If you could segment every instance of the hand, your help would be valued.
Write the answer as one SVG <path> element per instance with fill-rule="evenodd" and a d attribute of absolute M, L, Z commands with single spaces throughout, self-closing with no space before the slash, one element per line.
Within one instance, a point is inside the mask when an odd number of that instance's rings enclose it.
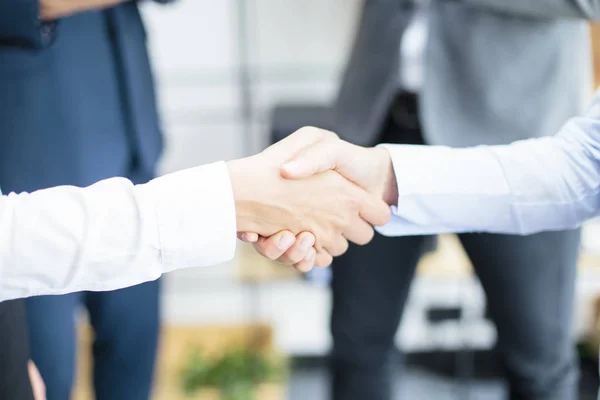
<path fill-rule="evenodd" d="M 46 400 L 46 388 L 42 378 L 37 368 L 33 362 L 29 360 L 28 365 L 28 371 L 34 397 L 35 400 Z"/>
<path fill-rule="evenodd" d="M 361 147 L 331 136 L 305 148 L 281 167 L 281 175 L 288 179 L 302 179 L 329 170 L 335 171 L 364 189 L 368 192 L 380 198 L 389 205 L 397 205 L 398 195 L 395 173 L 389 152 L 384 148 L 377 147 L 373 148 Z"/>
<path fill-rule="evenodd" d="M 398 197 L 395 174 L 389 153 L 384 148 L 363 148 L 341 140 L 336 135 L 324 135 L 318 140 L 314 141 L 282 166 L 282 175 L 290 179 L 299 179 L 328 170 L 335 170 L 374 195 L 379 196 L 389 205 L 396 204 Z M 266 256 L 273 254 L 273 250 L 276 246 L 275 238 L 260 238 L 256 235 L 249 234 L 242 239 L 253 243 L 258 252 Z M 287 259 L 279 260 L 289 263 Z M 302 255 L 296 252 L 297 258 Z M 306 263 L 301 266 L 306 268 Z M 296 245 L 291 243 L 291 247 Z"/>
<path fill-rule="evenodd" d="M 68 16 L 78 13 L 91 10 L 107 8 L 118 4 L 126 0 L 40 0 L 40 18 L 45 21 L 49 21 Z"/>
<path fill-rule="evenodd" d="M 383 225 L 389 220 L 389 207 L 375 196 L 371 195 L 332 171 L 328 171 L 300 180 L 286 180 L 281 177 L 280 167 L 284 162 L 297 155 L 305 148 L 332 134 L 313 128 L 307 128 L 300 134 L 296 134 L 272 146 L 258 155 L 228 163 L 236 205 L 238 232 L 254 232 L 264 237 L 270 236 L 286 228 L 295 235 L 305 231 L 313 234 L 316 239 L 314 247 L 316 251 L 315 261 L 316 265 L 324 265 L 329 263 L 331 257 L 326 254 L 336 256 L 345 252 L 348 246 L 347 240 L 363 245 L 372 239 L 374 233 L 371 225 Z"/>
<path fill-rule="evenodd" d="M 257 251 L 262 255 L 268 259 L 275 260 L 288 265 L 293 265 L 299 272 L 308 272 L 316 265 L 324 266 L 330 264 L 332 258 L 330 254 L 326 253 L 321 254 L 317 257 L 316 249 L 313 247 L 316 240 L 313 234 L 309 232 L 303 232 L 296 236 L 288 230 L 279 232 L 274 235 L 267 238 L 262 237 L 255 233 L 239 233 L 238 238 L 243 241 L 248 243 L 252 243 Z"/>

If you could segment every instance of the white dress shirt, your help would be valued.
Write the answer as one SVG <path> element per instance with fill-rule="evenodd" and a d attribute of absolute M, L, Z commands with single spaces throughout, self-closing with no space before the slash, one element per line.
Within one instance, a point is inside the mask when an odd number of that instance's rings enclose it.
<path fill-rule="evenodd" d="M 158 178 L 146 184 L 134 186 L 131 182 L 123 178 L 108 179 L 86 188 L 63 186 L 30 193 L 11 194 L 0 197 L 0 301 L 37 295 L 58 294 L 85 290 L 102 291 L 117 289 L 156 279 L 163 273 L 179 268 L 212 265 L 230 260 L 234 254 L 236 243 L 236 226 L 234 201 L 227 166 L 221 162 L 178 172 Z"/>
<path fill-rule="evenodd" d="M 574 228 L 600 213 L 600 91 L 597 91 L 591 106 L 583 117 L 573 118 L 562 127 L 558 134 L 552 137 L 526 140 L 503 146 L 484 146 L 462 149 L 433 146 L 385 145 L 391 153 L 399 192 L 398 205 L 394 207 L 392 220 L 378 231 L 387 235 L 412 235 L 448 232 L 485 232 L 519 234 L 529 234 L 546 230 L 558 230 Z"/>

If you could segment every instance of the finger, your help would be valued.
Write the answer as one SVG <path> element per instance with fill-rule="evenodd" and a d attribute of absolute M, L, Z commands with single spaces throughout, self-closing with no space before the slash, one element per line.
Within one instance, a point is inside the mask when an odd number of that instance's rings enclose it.
<path fill-rule="evenodd" d="M 383 226 L 389 222 L 391 215 L 390 207 L 381 199 L 364 191 L 359 190 L 359 214 L 362 219 L 374 226 Z"/>
<path fill-rule="evenodd" d="M 330 170 L 335 170 L 344 155 L 343 151 L 345 147 L 344 142 L 340 140 L 332 140 L 328 141 L 324 141 L 316 145 L 311 146 L 299 152 L 295 157 L 284 164 L 281 168 L 281 175 L 287 179 L 300 179 L 312 176 L 318 173 Z"/>
<path fill-rule="evenodd" d="M 345 229 L 343 233 L 345 237 L 348 241 L 352 242 L 358 245 L 365 245 L 373 239 L 374 235 L 374 230 L 370 224 L 364 221 L 361 217 L 357 217 L 353 223 Z"/>
<path fill-rule="evenodd" d="M 317 251 L 317 252 L 315 260 L 314 265 L 318 267 L 327 267 L 331 265 L 333 261 L 333 257 L 326 251 L 323 249 L 321 249 Z"/>
<path fill-rule="evenodd" d="M 310 271 L 314 266 L 315 265 L 316 253 L 315 249 L 311 247 L 308 252 L 307 256 L 302 260 L 294 265 L 297 270 L 305 273 Z"/>
<path fill-rule="evenodd" d="M 315 236 L 310 232 L 303 232 L 296 236 L 296 242 L 277 260 L 283 263 L 292 265 L 298 263 L 303 260 L 309 255 L 310 251 L 315 243 Z"/>
<path fill-rule="evenodd" d="M 258 241 L 259 236 L 257 233 L 247 232 L 238 232 L 237 235 L 238 239 L 244 242 L 249 243 L 254 243 Z"/>
<path fill-rule="evenodd" d="M 269 237 L 260 237 L 254 245 L 255 249 L 263 256 L 271 260 L 276 260 L 282 256 L 295 242 L 295 237 L 293 233 L 289 231 L 281 231 Z"/>
<path fill-rule="evenodd" d="M 323 247 L 331 256 L 336 257 L 344 254 L 347 250 L 349 246 L 347 239 L 343 235 L 339 235 L 334 237 L 332 241 L 327 245 Z"/>

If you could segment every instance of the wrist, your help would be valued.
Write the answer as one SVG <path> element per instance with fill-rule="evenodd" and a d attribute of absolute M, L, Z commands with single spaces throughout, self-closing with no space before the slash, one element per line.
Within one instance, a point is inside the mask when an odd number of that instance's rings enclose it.
<path fill-rule="evenodd" d="M 383 182 L 381 195 L 384 202 L 390 206 L 397 205 L 398 199 L 398 192 L 397 181 L 393 163 L 389 151 L 384 147 L 376 147 L 375 149 L 379 152 L 378 156 L 382 165 L 383 175 Z"/>
<path fill-rule="evenodd" d="M 269 171 L 267 167 L 259 162 L 257 155 L 227 162 L 226 164 L 229 172 L 233 195 L 236 214 L 236 226 L 238 232 L 253 232 L 264 236 L 268 236 L 276 232 L 272 223 L 278 219 L 273 215 L 276 204 L 269 203 L 277 197 L 270 186 L 274 183 L 271 179 L 270 173 L 279 178 L 278 170 Z"/>
<path fill-rule="evenodd" d="M 236 216 L 236 226 L 238 232 L 256 232 L 256 228 L 252 216 L 252 203 L 249 197 L 249 192 L 248 183 L 243 172 L 247 169 L 248 159 L 236 159 L 226 163 L 228 170 L 233 193 Z"/>

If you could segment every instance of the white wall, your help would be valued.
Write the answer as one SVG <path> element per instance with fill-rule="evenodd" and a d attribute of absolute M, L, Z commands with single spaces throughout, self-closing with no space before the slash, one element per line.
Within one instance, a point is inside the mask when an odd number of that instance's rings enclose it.
<path fill-rule="evenodd" d="M 214 160 L 233 157 L 262 148 L 266 143 L 267 132 L 265 124 L 268 111 L 272 105 L 282 100 L 328 102 L 335 93 L 339 69 L 348 47 L 358 1 L 354 0 L 331 0 L 275 1 L 269 0 L 237 1 L 182 0 L 171 6 L 147 5 L 144 9 L 149 35 L 152 58 L 156 68 L 160 98 L 169 146 L 164 161 L 165 171 Z M 239 20 L 240 14 L 238 3 L 247 3 L 247 32 L 244 36 L 249 48 L 248 61 L 253 79 L 252 91 L 254 115 L 251 148 L 244 148 L 245 139 L 239 119 L 241 108 L 238 70 L 240 66 Z"/>

